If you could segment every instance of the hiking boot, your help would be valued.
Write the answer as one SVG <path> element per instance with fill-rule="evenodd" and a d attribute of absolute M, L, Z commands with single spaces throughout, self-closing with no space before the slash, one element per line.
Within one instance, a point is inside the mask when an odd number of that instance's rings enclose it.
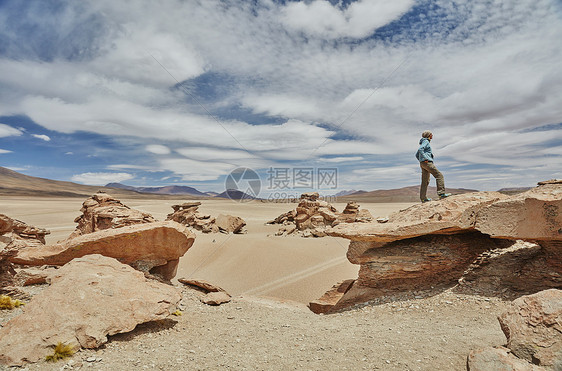
<path fill-rule="evenodd" d="M 422 203 L 424 203 L 428 202 L 432 200 L 431 198 L 424 198 L 426 199 L 422 200 Z"/>
<path fill-rule="evenodd" d="M 440 194 L 439 197 L 441 199 L 443 199 L 452 195 L 453 194 L 447 193 L 443 193 L 445 194 Z"/>

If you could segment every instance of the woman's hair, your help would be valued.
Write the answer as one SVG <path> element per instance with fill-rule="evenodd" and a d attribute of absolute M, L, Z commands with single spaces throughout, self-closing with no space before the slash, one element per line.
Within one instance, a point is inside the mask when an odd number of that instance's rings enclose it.
<path fill-rule="evenodd" d="M 422 134 L 422 137 L 425 138 L 430 138 L 428 137 L 432 136 L 432 132 L 427 130 L 428 131 L 424 131 Z"/>

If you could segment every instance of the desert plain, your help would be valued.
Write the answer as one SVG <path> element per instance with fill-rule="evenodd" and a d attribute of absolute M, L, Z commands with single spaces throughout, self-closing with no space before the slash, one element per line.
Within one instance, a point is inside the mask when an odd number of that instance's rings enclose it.
<path fill-rule="evenodd" d="M 350 263 L 346 257 L 349 241 L 342 238 L 329 237 L 321 238 L 302 238 L 298 236 L 273 236 L 280 226 L 265 224 L 281 214 L 298 206 L 295 202 L 266 203 L 258 201 L 243 202 L 224 200 L 199 200 L 202 204 L 199 208 L 200 213 L 209 215 L 230 214 L 243 218 L 247 224 L 245 234 L 203 233 L 196 231 L 196 242 L 180 260 L 176 279 L 181 277 L 203 279 L 218 285 L 233 295 L 247 294 L 272 297 L 306 304 L 319 297 L 338 281 L 356 277 L 359 266 Z M 43 198 L 2 196 L 0 203 L 0 212 L 25 222 L 52 231 L 46 238 L 47 244 L 56 242 L 69 236 L 76 226 L 74 219 L 79 216 L 83 198 Z M 135 199 L 119 198 L 123 203 L 132 208 L 149 213 L 159 220 L 165 220 L 167 215 L 172 212 L 171 205 L 184 203 L 186 199 Z M 360 207 L 369 209 L 374 216 L 386 216 L 393 212 L 406 208 L 413 203 L 365 203 Z M 338 210 L 342 211 L 346 203 L 333 203 Z"/>
<path fill-rule="evenodd" d="M 166 320 L 139 325 L 133 332 L 111 336 L 109 342 L 97 349 L 82 349 L 71 358 L 57 363 L 42 362 L 26 365 L 23 370 L 91 369 L 103 370 L 159 369 L 164 370 L 431 370 L 465 370 L 467 354 L 473 349 L 504 344 L 505 339 L 496 317 L 507 308 L 509 302 L 499 297 L 487 297 L 474 293 L 458 294 L 451 289 L 419 292 L 412 291 L 383 302 L 361 306 L 335 314 L 319 315 L 313 313 L 306 307 L 307 303 L 319 297 L 338 281 L 357 277 L 359 266 L 350 263 L 345 256 L 349 241 L 337 237 L 305 238 L 294 236 L 273 236 L 280 226 L 265 224 L 277 216 L 296 207 L 296 203 L 239 202 L 230 200 L 202 200 L 199 212 L 214 215 L 224 213 L 242 217 L 247 223 L 245 234 L 202 233 L 197 231 L 195 243 L 181 259 L 176 277 L 172 282 L 182 290 L 183 298 L 180 304 L 182 315 Z M 0 212 L 32 225 L 49 229 L 47 244 L 66 238 L 75 228 L 74 218 L 80 214 L 82 198 L 3 197 L 0 201 Z M 203 279 L 221 287 L 233 296 L 232 302 L 216 307 L 203 304 L 198 300 L 198 293 L 176 282 L 179 277 Z M 120 199 L 130 207 L 152 214 L 157 220 L 164 220 L 172 210 L 171 205 L 181 203 L 183 199 Z M 408 207 L 412 203 L 362 203 L 360 208 L 369 210 L 374 217 L 384 216 Z M 22 311 L 17 309 L 9 313 L 1 311 L 0 325 Z M 341 212 L 345 203 L 332 203 Z"/>

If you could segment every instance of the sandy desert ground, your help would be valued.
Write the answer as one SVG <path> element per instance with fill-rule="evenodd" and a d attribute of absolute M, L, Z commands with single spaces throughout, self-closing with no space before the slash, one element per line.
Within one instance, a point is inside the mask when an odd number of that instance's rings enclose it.
<path fill-rule="evenodd" d="M 204 200 L 199 209 L 201 213 L 216 216 L 221 213 L 241 216 L 247 223 L 247 234 L 204 234 L 196 231 L 196 240 L 193 246 L 181 259 L 176 278 L 182 277 L 204 279 L 219 285 L 233 295 L 247 294 L 273 297 L 307 303 L 319 297 L 338 281 L 357 277 L 358 266 L 349 263 L 346 257 L 348 241 L 344 239 L 328 237 L 318 239 L 287 236 L 283 237 L 273 236 L 280 226 L 264 224 L 279 215 L 296 207 L 296 203 L 237 202 L 230 200 Z M 3 197 L 0 201 L 0 212 L 29 224 L 51 230 L 51 234 L 47 236 L 47 243 L 53 243 L 67 237 L 75 228 L 74 218 L 80 215 L 80 208 L 83 200 L 79 198 L 43 198 Z M 187 202 L 183 199 L 171 200 L 156 200 L 122 199 L 121 201 L 130 207 L 150 213 L 158 220 L 165 220 L 167 214 L 172 212 L 171 205 Z M 386 204 L 365 204 L 360 206 L 370 210 L 374 216 L 384 216 L 410 205 L 406 203 L 390 203 Z M 335 203 L 335 207 L 341 211 L 346 205 Z"/>
<path fill-rule="evenodd" d="M 397 297 L 393 301 L 363 307 L 332 315 L 314 315 L 304 304 L 317 298 L 338 281 L 356 277 L 358 268 L 346 260 L 347 240 L 328 237 L 321 238 L 281 237 L 272 236 L 279 226 L 264 223 L 293 208 L 297 204 L 221 201 L 204 201 L 199 211 L 213 215 L 224 213 L 240 216 L 246 220 L 248 233 L 243 235 L 205 234 L 198 232 L 195 244 L 180 261 L 178 277 L 201 278 L 221 286 L 234 296 L 233 302 L 217 307 L 206 306 L 198 301 L 197 292 L 181 286 L 185 295 L 180 307 L 184 314 L 172 320 L 141 325 L 134 332 L 113 336 L 108 343 L 98 350 L 82 350 L 71 359 L 54 364 L 40 363 L 26 366 L 28 370 L 91 369 L 108 370 L 157 369 L 164 370 L 438 370 L 466 370 L 466 356 L 471 349 L 504 344 L 505 339 L 496 318 L 509 304 L 498 298 L 456 294 L 450 290 L 442 292 L 413 292 Z M 47 243 L 65 238 L 75 227 L 74 220 L 84 199 L 3 197 L 0 201 L 0 212 L 34 225 L 50 229 Z M 170 206 L 184 200 L 121 200 L 129 206 L 150 213 L 161 221 L 172 210 Z M 411 204 L 360 204 L 375 216 L 385 216 Z M 333 204 L 341 211 L 345 204 Z"/>

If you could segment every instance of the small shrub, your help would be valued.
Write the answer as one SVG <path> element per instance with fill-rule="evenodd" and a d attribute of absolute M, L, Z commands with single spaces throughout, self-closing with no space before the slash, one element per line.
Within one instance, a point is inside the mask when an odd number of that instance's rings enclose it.
<path fill-rule="evenodd" d="M 70 357 L 74 354 L 74 350 L 72 346 L 70 345 L 65 345 L 64 343 L 60 342 L 55 346 L 54 350 L 54 354 L 46 356 L 46 361 L 49 362 L 56 362 L 56 361 Z"/>
<path fill-rule="evenodd" d="M 9 296 L 5 295 L 1 295 L 0 298 L 0 309 L 10 309 L 10 310 L 18 307 L 24 305 L 24 303 L 19 300 L 14 300 Z"/>

